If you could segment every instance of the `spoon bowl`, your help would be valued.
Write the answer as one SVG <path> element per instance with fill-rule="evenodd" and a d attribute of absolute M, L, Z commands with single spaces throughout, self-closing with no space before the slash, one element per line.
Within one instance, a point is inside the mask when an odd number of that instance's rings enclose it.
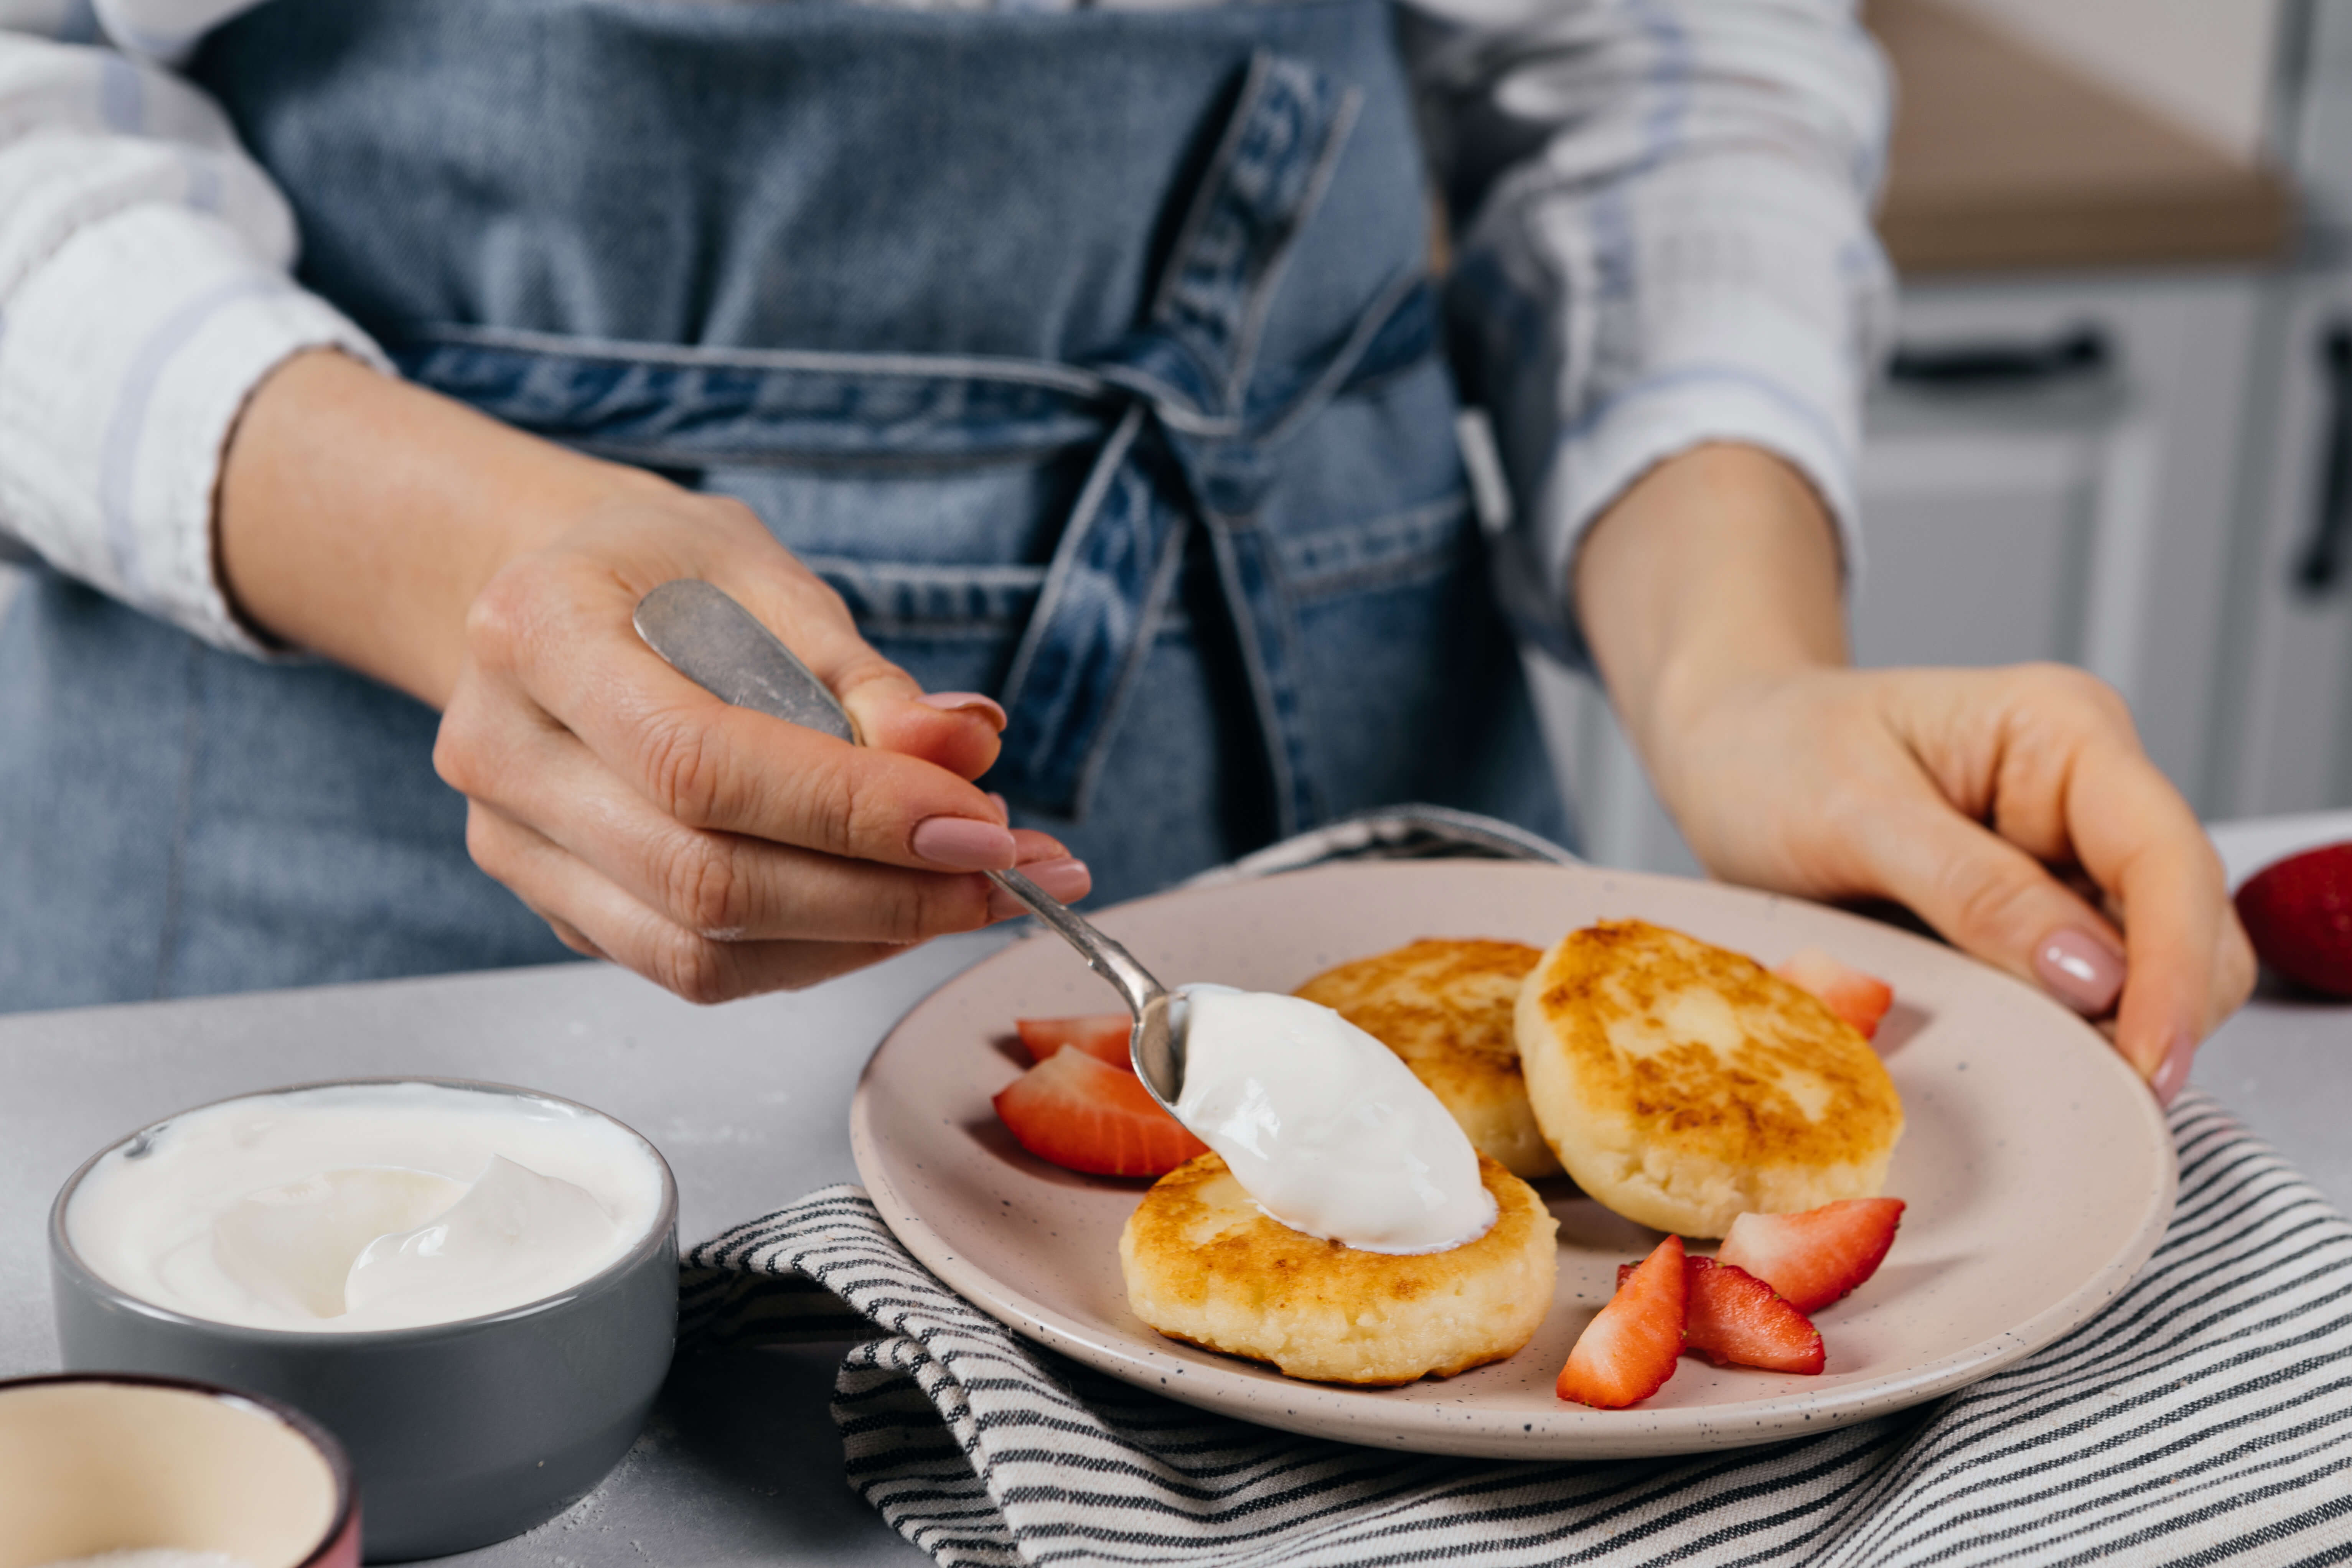
<path fill-rule="evenodd" d="M 1108 980 L 1125 999 L 1135 1020 L 1130 1030 L 1130 1060 L 1139 1079 L 1160 1103 L 1173 1115 L 1183 1079 L 1183 1038 L 1176 1004 L 1178 998 L 1153 977 L 1124 947 L 1072 909 L 1049 896 L 1016 870 L 986 873 L 1076 949 L 1095 971 Z"/>

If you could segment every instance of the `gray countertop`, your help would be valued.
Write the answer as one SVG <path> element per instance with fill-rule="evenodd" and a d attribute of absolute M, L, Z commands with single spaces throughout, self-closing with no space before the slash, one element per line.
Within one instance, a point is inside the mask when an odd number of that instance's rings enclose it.
<path fill-rule="evenodd" d="M 1006 939 L 1001 932 L 944 941 L 812 991 L 698 1011 L 621 972 L 589 965 L 0 1018 L 0 1377 L 56 1367 L 44 1231 L 48 1202 L 82 1158 L 135 1127 L 194 1103 L 295 1082 L 351 1075 L 436 1074 L 515 1082 L 577 1099 L 626 1120 L 662 1147 L 679 1178 L 682 1236 L 695 1240 L 831 1182 L 854 1179 L 845 1110 L 863 1061 L 893 1020 L 932 987 Z M 809 1346 L 698 1357 L 681 1362 L 646 1432 L 605 1484 L 562 1516 L 515 1541 L 448 1561 L 485 1564 L 631 1565 L 924 1562 L 846 1490 L 827 1405 L 840 1347 Z M 2311 1176 L 2340 1207 L 2352 1206 L 2352 1144 L 2340 1131 L 2352 1078 L 2352 1009 L 2265 994 L 2205 1046 L 2195 1076 Z M 2296 847 L 2352 836 L 2352 812 L 2216 829 L 2234 877 Z"/>
<path fill-rule="evenodd" d="M 47 1288 L 45 1227 L 50 1200 L 82 1159 L 135 1128 L 193 1104 L 288 1083 L 343 1076 L 407 1074 L 469 1077 L 525 1084 L 597 1106 L 637 1128 L 664 1151 L 678 1178 L 681 1239 L 694 1241 L 831 1183 L 855 1179 L 845 1109 L 869 1051 L 916 998 L 1005 939 L 989 933 L 940 943 L 811 991 L 698 1010 L 617 969 L 586 965 L 0 1018 L 0 1377 L 56 1369 L 57 1353 Z M 646 1433 L 607 1481 L 575 1508 L 528 1535 L 450 1563 L 646 1568 L 650 1564 L 928 1563 L 847 1490 L 828 1405 L 839 1345 L 740 1352 L 681 1361 Z"/>

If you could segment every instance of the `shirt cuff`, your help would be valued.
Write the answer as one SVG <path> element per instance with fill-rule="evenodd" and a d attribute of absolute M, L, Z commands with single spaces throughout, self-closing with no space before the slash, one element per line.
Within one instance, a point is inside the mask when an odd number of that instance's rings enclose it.
<path fill-rule="evenodd" d="M 1565 599 L 1574 558 L 1586 532 L 1635 482 L 1662 462 L 1705 444 L 1737 443 L 1765 450 L 1790 464 L 1809 482 L 1837 531 L 1849 594 L 1860 579 L 1864 559 L 1854 482 L 1859 438 L 1852 390 L 1855 371 L 1801 323 L 1780 319 L 1769 301 L 1720 300 L 1718 320 L 1685 319 L 1675 334 L 1704 352 L 1663 355 L 1637 375 L 1608 392 L 1560 434 L 1535 507 L 1533 539 L 1543 580 Z M 1590 656 L 1571 611 L 1567 617 L 1565 656 L 1580 666 Z"/>
<path fill-rule="evenodd" d="M 332 346 L 388 371 L 389 363 L 370 338 L 325 302 L 300 290 L 216 217 L 155 203 L 125 209 L 77 232 L 15 290 L 0 336 L 0 527 L 63 571 L 218 646 L 259 657 L 274 653 L 236 618 L 217 575 L 212 523 L 224 453 L 236 422 L 257 386 L 285 360 L 305 350 Z"/>

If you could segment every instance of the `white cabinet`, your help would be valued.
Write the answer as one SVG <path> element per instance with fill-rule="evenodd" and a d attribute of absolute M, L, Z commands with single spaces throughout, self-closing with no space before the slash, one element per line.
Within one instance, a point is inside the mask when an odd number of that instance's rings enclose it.
<path fill-rule="evenodd" d="M 2309 217 L 2302 256 L 2274 284 L 2259 331 L 2241 541 L 2233 555 L 2222 702 L 2212 745 L 2217 814 L 2248 816 L 2352 806 L 2352 0 L 2305 0 L 2295 57 L 2284 75 L 2274 135 L 2276 154 L 2297 172 Z"/>
<path fill-rule="evenodd" d="M 2229 695 L 2215 728 L 2216 815 L 2240 817 L 2305 811 L 2352 804 L 2352 276 L 2323 271 L 2283 283 L 2261 340 L 2264 381 L 2257 390 L 2245 494 L 2245 524 L 2235 557 L 2223 677 Z"/>
<path fill-rule="evenodd" d="M 1860 478 L 1865 563 L 1851 608 L 1856 662 L 1875 666 L 2056 660 L 2081 664 L 2113 683 L 2130 700 L 2150 753 L 2196 805 L 2213 803 L 2211 731 L 2224 673 L 2221 656 L 2250 362 L 2265 287 L 2256 276 L 2220 274 L 1914 287 L 1905 297 L 1895 367 L 1871 399 Z M 1555 669 L 1542 669 L 1537 682 L 1556 757 L 1578 802 L 1588 853 L 1602 862 L 1677 872 L 1695 869 L 1595 689 Z"/>

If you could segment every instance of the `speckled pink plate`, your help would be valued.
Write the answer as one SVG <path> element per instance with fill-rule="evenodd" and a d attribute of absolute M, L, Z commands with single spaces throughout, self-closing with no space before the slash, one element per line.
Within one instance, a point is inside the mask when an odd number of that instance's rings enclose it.
<path fill-rule="evenodd" d="M 865 1184 L 897 1236 L 941 1280 L 1020 1333 L 1102 1371 L 1195 1405 L 1301 1433 L 1428 1453 L 1591 1458 L 1679 1453 L 1777 1440 L 1874 1416 L 1934 1397 L 2017 1361 L 2094 1316 L 2150 1256 L 2170 1216 L 2177 1181 L 2172 1145 L 2151 1095 L 2095 1031 L 2039 992 L 1933 943 L 1853 915 L 1716 884 L 1598 870 L 1484 862 L 1404 862 L 1337 866 L 1160 895 L 1106 911 L 1098 919 L 1166 981 L 1209 980 L 1286 991 L 1328 967 L 1427 936 L 1494 936 L 1547 946 L 1568 930 L 1604 917 L 1639 916 L 1774 962 L 1811 944 L 1890 981 L 1897 999 L 1877 1039 L 1907 1111 L 1887 1190 L 1910 1205 L 1889 1260 L 1860 1291 L 1818 1313 L 1829 1369 L 1814 1378 L 1711 1367 L 1687 1356 L 1660 1394 L 1630 1411 L 1599 1412 L 1558 1401 L 1551 1385 L 1575 1338 L 1612 1289 L 1615 1265 L 1644 1254 L 1656 1238 L 1559 1183 L 1544 1185 L 1559 1226 L 1560 1271 L 1552 1309 L 1533 1342 L 1506 1363 L 1396 1390 L 1357 1390 L 1287 1380 L 1268 1368 L 1161 1339 L 1128 1312 L 1116 1240 L 1146 1184 L 1079 1176 L 1028 1156 L 998 1125 L 989 1101 L 1021 1071 L 1013 1019 L 1112 1009 L 1115 995 L 1050 934 L 1017 943 L 942 986 L 904 1019 L 870 1061 L 852 1107 L 853 1152 Z"/>

